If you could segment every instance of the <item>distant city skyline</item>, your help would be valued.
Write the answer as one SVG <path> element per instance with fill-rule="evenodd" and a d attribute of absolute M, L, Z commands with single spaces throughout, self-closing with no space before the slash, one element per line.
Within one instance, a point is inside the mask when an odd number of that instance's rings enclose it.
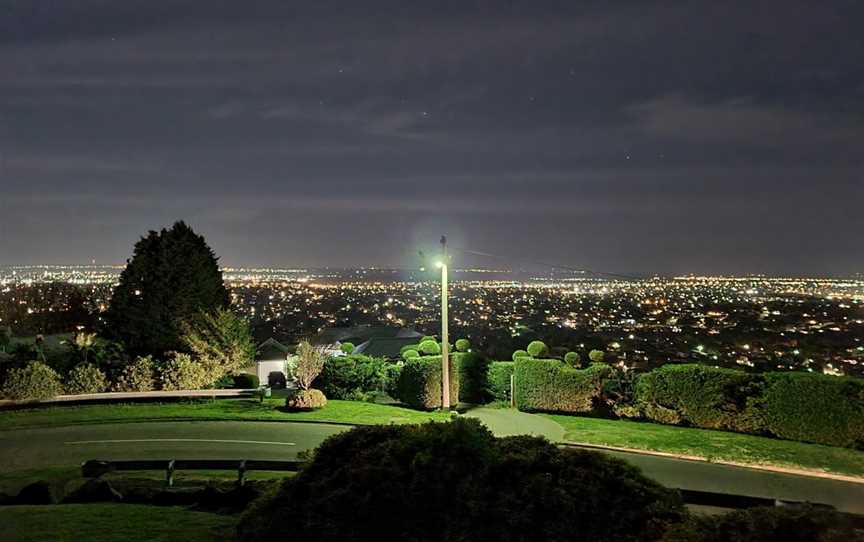
<path fill-rule="evenodd" d="M 864 230 L 864 69 L 863 4 L 849 0 L 817 4 L 796 0 L 675 5 L 637 2 L 527 3 L 444 1 L 434 3 L 258 0 L 251 5 L 228 0 L 146 2 L 14 0 L 3 5 L 0 32 L 0 264 L 124 263 L 139 237 L 182 218 L 205 237 L 225 266 L 414 267 L 418 249 L 433 251 L 442 233 L 456 247 L 495 254 L 510 266 L 537 261 L 614 273 L 822 275 L 851 276 L 864 271 L 861 234 Z M 499 261 L 457 253 L 458 266 L 496 267 Z"/>

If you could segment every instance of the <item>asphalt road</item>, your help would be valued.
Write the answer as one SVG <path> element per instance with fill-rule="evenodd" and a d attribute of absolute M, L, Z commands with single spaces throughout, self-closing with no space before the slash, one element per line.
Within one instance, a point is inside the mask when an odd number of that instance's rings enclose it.
<path fill-rule="evenodd" d="M 294 459 L 300 451 L 313 448 L 328 436 L 344 431 L 348 427 L 306 423 L 223 422 L 157 422 L 89 425 L 7 431 L 0 432 L 0 470 L 7 472 L 17 470 L 64 466 L 76 466 L 87 459 L 168 459 L 172 458 L 205 459 Z M 864 514 L 864 484 L 767 472 L 716 464 L 618 452 L 603 452 L 624 459 L 641 468 L 646 475 L 670 487 L 711 491 L 831 504 L 843 511 Z"/>

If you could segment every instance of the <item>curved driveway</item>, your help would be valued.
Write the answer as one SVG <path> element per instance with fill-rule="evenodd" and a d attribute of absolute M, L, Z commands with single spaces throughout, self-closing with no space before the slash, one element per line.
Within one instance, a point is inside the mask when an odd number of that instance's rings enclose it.
<path fill-rule="evenodd" d="M 0 468 L 4 471 L 78 465 L 87 459 L 294 459 L 300 451 L 313 448 L 330 435 L 350 429 L 344 426 L 309 423 L 226 421 L 190 422 L 186 421 L 83 425 L 52 428 L 0 431 Z M 622 452 L 604 452 L 626 460 L 641 468 L 645 474 L 670 487 L 701 490 L 831 504 L 844 511 L 864 514 L 864 484 L 761 471 L 731 466 Z M 549 427 L 535 432 L 543 433 Z"/>

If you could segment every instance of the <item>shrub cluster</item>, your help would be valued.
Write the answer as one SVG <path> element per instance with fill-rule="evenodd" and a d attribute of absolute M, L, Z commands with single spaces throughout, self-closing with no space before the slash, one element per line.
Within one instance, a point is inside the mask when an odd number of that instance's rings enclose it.
<path fill-rule="evenodd" d="M 615 372 L 610 366 L 602 364 L 594 364 L 585 369 L 575 369 L 558 360 L 542 360 L 527 358 L 520 358 L 514 364 L 516 404 L 520 410 L 580 413 L 592 411 L 599 400 L 605 383 Z"/>
<path fill-rule="evenodd" d="M 112 391 L 125 392 L 140 392 L 151 391 L 155 388 L 154 371 L 154 364 L 151 356 L 143 356 L 137 358 L 132 362 L 125 366 L 112 387 Z"/>
<path fill-rule="evenodd" d="M 108 382 L 105 373 L 91 363 L 81 363 L 73 368 L 67 377 L 66 384 L 66 391 L 70 394 L 88 394 L 104 392 L 108 386 Z"/>
<path fill-rule="evenodd" d="M 319 409 L 325 407 L 327 403 L 327 399 L 324 393 L 317 389 L 310 389 L 306 390 L 300 390 L 296 393 L 288 396 L 286 399 L 286 408 L 289 410 L 308 410 Z"/>
<path fill-rule="evenodd" d="M 50 399 L 63 393 L 63 388 L 59 374 L 46 364 L 34 360 L 23 367 L 11 369 L 7 375 L 2 390 L 4 397 L 15 400 L 39 400 Z"/>
<path fill-rule="evenodd" d="M 398 378 L 399 366 L 384 359 L 357 354 L 331 357 L 326 360 L 322 371 L 315 381 L 315 387 L 321 389 L 328 398 L 335 399 L 362 399 L 375 392 L 391 392 L 395 386 L 395 379 Z"/>
<path fill-rule="evenodd" d="M 240 521 L 238 530 L 240 541 L 287 540 L 347 541 L 388 540 L 434 541 L 551 540 L 589 541 L 612 540 L 627 542 L 658 540 L 667 526 L 687 516 L 677 493 L 643 476 L 638 469 L 620 460 L 593 452 L 559 449 L 543 439 L 525 436 L 497 439 L 476 420 L 459 418 L 452 422 L 402 426 L 365 426 L 328 438 L 316 451 L 312 460 L 297 476 L 286 479 L 276 493 L 255 503 Z"/>
<path fill-rule="evenodd" d="M 168 360 L 161 369 L 160 376 L 162 389 L 166 391 L 192 390 L 205 388 L 212 384 L 207 370 L 189 355 L 184 353 L 172 353 Z"/>
<path fill-rule="evenodd" d="M 259 380 L 257 376 L 252 374 L 243 373 L 233 376 L 233 389 L 254 389 L 259 387 Z"/>
<path fill-rule="evenodd" d="M 442 407 L 442 377 L 441 370 L 442 360 L 440 356 L 426 356 L 409 359 L 404 365 L 399 375 L 396 390 L 396 398 L 403 403 L 414 408 L 427 409 L 433 409 Z M 454 370 L 453 363 L 451 358 L 450 379 L 450 391 L 451 403 L 455 404 L 458 400 L 459 394 L 459 372 Z"/>

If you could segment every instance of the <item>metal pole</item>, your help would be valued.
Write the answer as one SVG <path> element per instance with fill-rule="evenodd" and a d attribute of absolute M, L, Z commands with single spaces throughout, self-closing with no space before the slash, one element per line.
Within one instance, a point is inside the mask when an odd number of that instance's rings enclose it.
<path fill-rule="evenodd" d="M 441 268 L 442 272 L 441 287 L 441 300 L 442 350 L 442 409 L 446 410 L 450 410 L 450 377 L 449 350 L 448 315 L 448 262 L 446 242 L 446 237 L 442 236 L 441 240 L 442 250 L 442 263 Z"/>

